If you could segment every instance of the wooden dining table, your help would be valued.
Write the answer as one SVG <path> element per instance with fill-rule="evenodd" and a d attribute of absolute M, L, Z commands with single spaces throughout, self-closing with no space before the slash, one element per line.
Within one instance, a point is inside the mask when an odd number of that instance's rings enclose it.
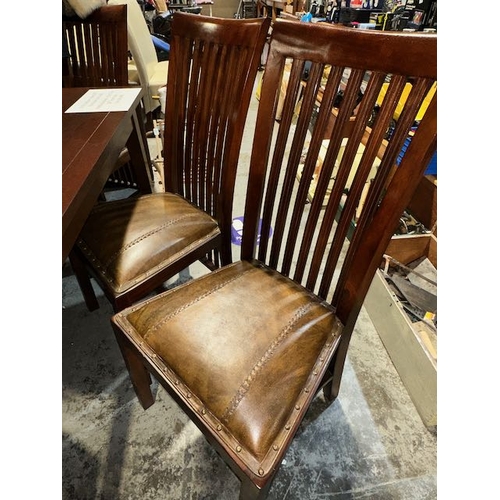
<path fill-rule="evenodd" d="M 143 92 L 141 88 L 127 111 L 88 112 L 64 113 L 85 94 L 90 88 L 62 88 L 62 262 L 64 263 L 82 228 L 92 208 L 95 204 L 109 177 L 116 167 L 120 153 L 127 147 L 140 192 L 151 192 L 151 160 L 145 132 L 144 117 L 141 101 Z"/>

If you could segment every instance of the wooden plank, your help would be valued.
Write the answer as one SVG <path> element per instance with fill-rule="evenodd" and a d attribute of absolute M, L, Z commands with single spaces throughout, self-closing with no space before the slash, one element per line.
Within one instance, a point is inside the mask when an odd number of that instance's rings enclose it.
<path fill-rule="evenodd" d="M 415 285 L 408 280 L 398 275 L 394 274 L 390 279 L 410 304 L 424 312 L 428 312 L 437 313 L 437 296 Z"/>
<path fill-rule="evenodd" d="M 427 249 L 427 256 L 430 261 L 434 266 L 437 270 L 437 232 L 436 235 L 431 234 L 430 236 L 429 234 L 429 245 Z"/>
<path fill-rule="evenodd" d="M 385 253 L 406 265 L 422 257 L 427 257 L 437 270 L 437 238 L 432 234 L 416 234 L 414 235 L 397 235 L 392 238 L 387 248 Z"/>
<path fill-rule="evenodd" d="M 332 107 L 329 120 L 326 128 L 324 137 L 327 138 L 331 137 L 334 125 L 338 116 L 338 109 Z M 355 121 L 355 116 L 351 116 L 348 121 L 344 126 L 343 133 L 343 137 L 346 138 L 350 137 Z M 324 88 L 319 88 L 317 94 L 316 99 L 318 106 L 322 103 Z"/>
<path fill-rule="evenodd" d="M 425 347 L 431 356 L 437 361 L 437 334 L 428 324 L 423 321 L 419 321 L 412 324 L 412 326 L 421 339 Z"/>
<path fill-rule="evenodd" d="M 332 133 L 336 120 L 338 116 L 338 109 L 332 108 L 329 121 L 325 133 L 325 137 L 330 137 Z M 344 126 L 343 133 L 343 137 L 346 138 L 350 137 L 355 121 L 355 117 L 353 116 L 349 118 L 349 120 Z"/>
<path fill-rule="evenodd" d="M 437 271 L 428 258 L 423 258 L 417 265 L 413 267 L 413 272 L 407 273 L 407 278 L 415 285 L 437 296 Z M 436 284 L 433 284 L 429 281 L 432 281 Z"/>
<path fill-rule="evenodd" d="M 408 206 L 408 209 L 415 218 L 424 225 L 427 229 L 431 230 L 437 222 L 437 181 L 435 176 L 427 175 L 422 178 Z"/>

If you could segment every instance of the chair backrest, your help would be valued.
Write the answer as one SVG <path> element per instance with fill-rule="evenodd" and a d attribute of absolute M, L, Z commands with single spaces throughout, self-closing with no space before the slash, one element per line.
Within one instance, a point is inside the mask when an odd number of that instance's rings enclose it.
<path fill-rule="evenodd" d="M 63 87 L 101 87 L 128 86 L 127 10 L 127 6 L 103 6 L 92 13 L 83 20 L 77 17 L 63 19 L 63 34 L 66 38 L 69 54 L 68 58 L 63 59 Z"/>
<path fill-rule="evenodd" d="M 418 33 L 375 32 L 321 24 L 297 23 L 278 19 L 274 25 L 269 54 L 263 79 L 251 160 L 244 220 L 241 259 L 247 260 L 255 258 L 302 284 L 308 289 L 333 305 L 347 333 L 353 326 L 375 273 L 402 214 L 437 147 L 437 95 L 432 87 L 437 80 L 437 36 Z M 414 122 L 428 93 L 432 97 L 420 123 Z M 384 99 L 374 119 L 375 104 L 384 83 L 388 83 Z M 280 123 L 274 121 L 283 88 L 285 93 Z M 401 110 L 394 129 L 387 133 L 399 103 Z M 396 162 L 408 137 L 412 140 L 397 167 Z M 408 96 L 400 100 L 408 81 L 413 87 Z M 304 68 L 308 68 L 308 78 L 304 80 Z"/>
<path fill-rule="evenodd" d="M 107 5 L 127 5 L 128 11 L 128 18 L 127 22 L 128 34 L 128 46 L 136 65 L 142 87 L 147 90 L 149 85 L 150 80 L 155 71 L 158 61 L 158 57 L 151 37 L 151 33 L 149 29 L 140 6 L 136 0 L 109 0 Z M 148 104 L 147 109 L 152 107 Z"/>
<path fill-rule="evenodd" d="M 167 191 L 178 193 L 216 219 L 220 225 L 223 238 L 222 249 L 222 263 L 231 262 L 231 239 L 232 205 L 236 173 L 246 118 L 262 52 L 270 23 L 269 19 L 225 19 L 177 12 L 173 19 L 166 101 L 164 143 L 165 185 Z"/>

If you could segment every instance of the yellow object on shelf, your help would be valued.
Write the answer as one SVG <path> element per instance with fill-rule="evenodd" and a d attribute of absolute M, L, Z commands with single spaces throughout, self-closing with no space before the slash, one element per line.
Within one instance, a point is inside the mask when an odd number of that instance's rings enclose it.
<path fill-rule="evenodd" d="M 416 120 L 419 121 L 422 119 L 437 89 L 437 82 L 435 82 L 424 99 L 422 104 L 416 117 Z M 395 120 L 398 120 L 405 103 L 412 88 L 412 83 L 406 83 L 400 99 L 397 105 L 393 116 Z M 381 106 L 387 92 L 389 84 L 388 83 L 384 83 L 379 94 L 376 104 Z"/>

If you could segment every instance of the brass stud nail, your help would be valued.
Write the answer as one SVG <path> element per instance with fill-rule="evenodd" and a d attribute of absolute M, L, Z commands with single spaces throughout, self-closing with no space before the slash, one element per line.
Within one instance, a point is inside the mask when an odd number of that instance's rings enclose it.
<path fill-rule="evenodd" d="M 259 475 L 262 476 L 264 475 L 264 471 L 261 467 L 258 471 Z"/>
<path fill-rule="evenodd" d="M 325 361 L 324 360 L 324 357 L 320 357 L 319 360 L 321 362 Z"/>
<path fill-rule="evenodd" d="M 236 450 L 238 453 L 241 452 L 242 449 L 241 446 L 237 446 L 236 449 Z"/>
<path fill-rule="evenodd" d="M 291 427 L 290 424 L 286 424 L 285 427 L 286 430 L 290 430 Z"/>
<path fill-rule="evenodd" d="M 295 407 L 296 410 L 300 410 L 300 405 L 297 404 Z"/>
<path fill-rule="evenodd" d="M 314 371 L 313 374 L 315 376 L 317 376 L 318 372 L 316 371 Z"/>
<path fill-rule="evenodd" d="M 157 357 L 156 353 L 153 353 L 152 356 L 152 358 L 156 358 Z"/>
<path fill-rule="evenodd" d="M 218 426 L 217 424 L 217 429 L 218 431 L 222 430 L 222 426 L 219 424 Z"/>
<path fill-rule="evenodd" d="M 308 389 L 307 387 L 304 391 L 305 393 L 309 393 L 310 391 L 309 387 Z"/>
<path fill-rule="evenodd" d="M 203 407 L 201 410 L 201 414 L 204 415 L 206 414 L 206 411 Z"/>
<path fill-rule="evenodd" d="M 276 451 L 278 451 L 279 447 L 275 444 L 273 446 L 273 450 Z"/>
<path fill-rule="evenodd" d="M 162 370 L 165 372 L 167 372 L 167 367 L 163 367 Z"/>
<path fill-rule="evenodd" d="M 175 380 L 174 383 L 175 385 L 179 385 L 179 380 Z"/>
<path fill-rule="evenodd" d="M 188 399 L 191 398 L 191 393 L 188 392 L 186 395 L 186 396 Z"/>

